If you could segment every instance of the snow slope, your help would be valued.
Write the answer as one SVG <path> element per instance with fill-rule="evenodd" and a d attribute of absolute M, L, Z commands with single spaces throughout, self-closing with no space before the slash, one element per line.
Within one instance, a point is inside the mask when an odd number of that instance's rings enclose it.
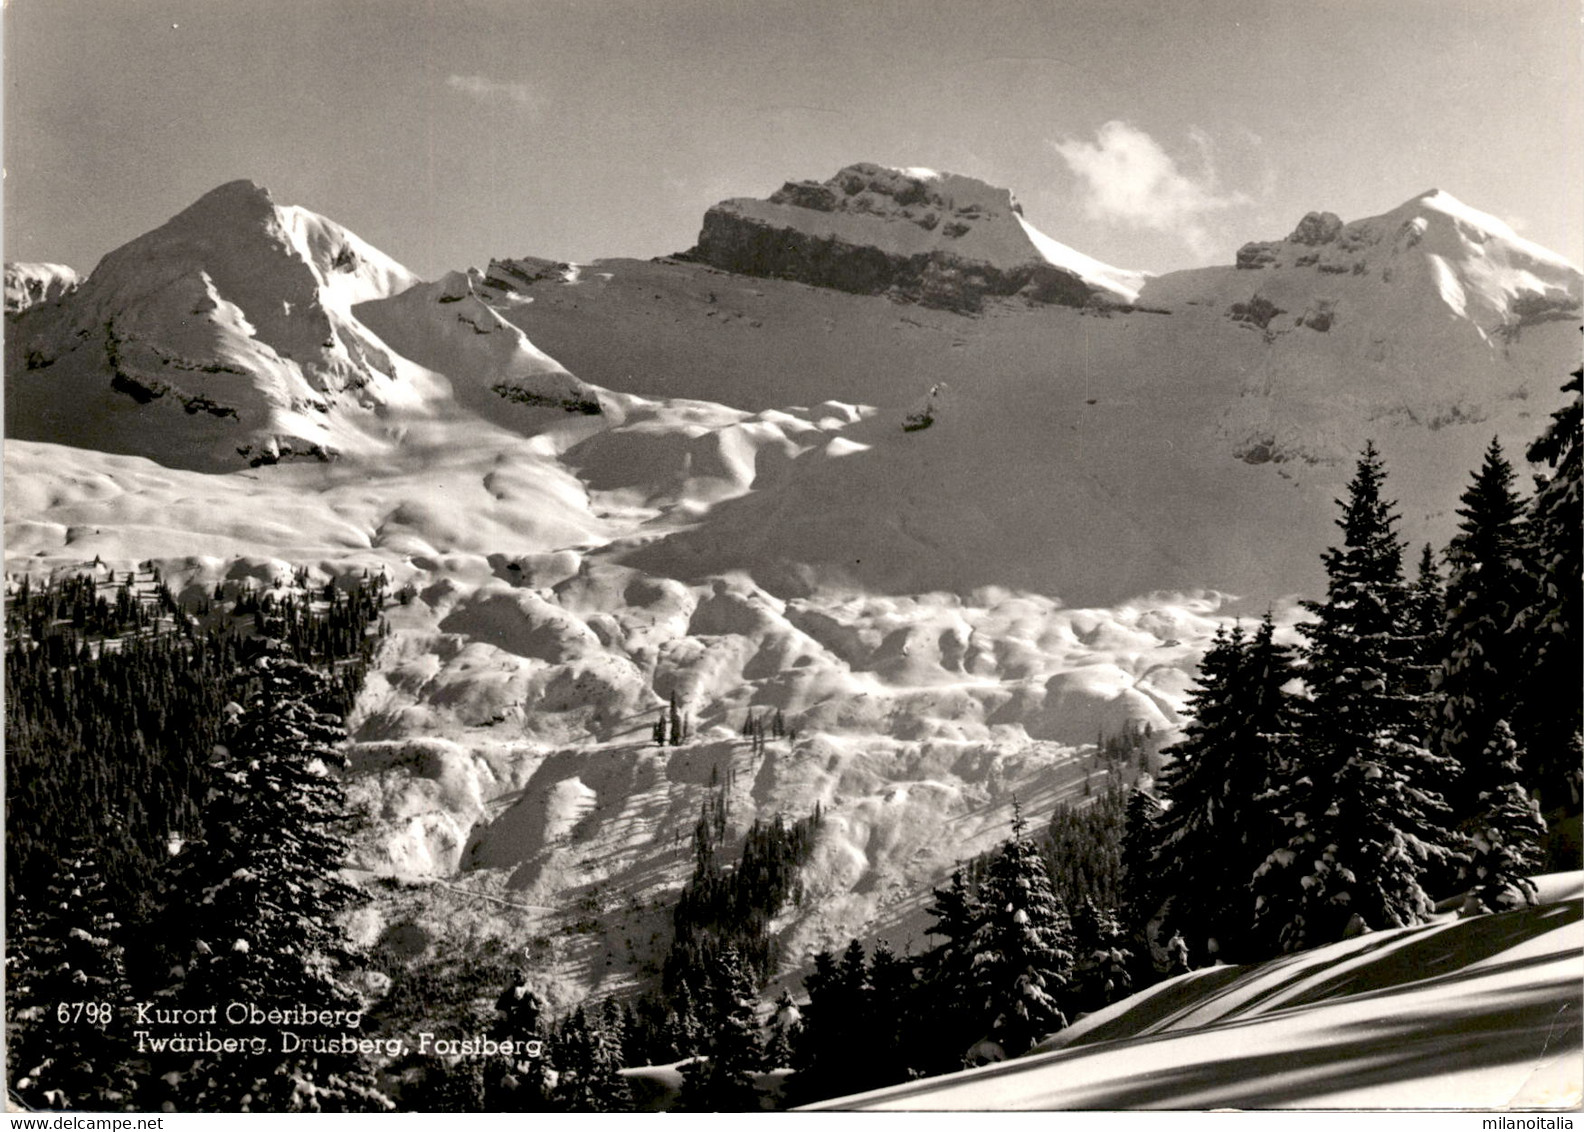
<path fill-rule="evenodd" d="M 1144 990 L 1058 1033 L 1029 1055 L 1004 1063 L 822 1103 L 815 1108 L 877 1110 L 1401 1108 L 1576 1108 L 1584 1097 L 1584 1032 L 1580 1029 L 1584 972 L 1583 873 L 1540 878 L 1540 903 L 1525 909 L 1372 934 L 1257 965 L 1202 969 Z"/>

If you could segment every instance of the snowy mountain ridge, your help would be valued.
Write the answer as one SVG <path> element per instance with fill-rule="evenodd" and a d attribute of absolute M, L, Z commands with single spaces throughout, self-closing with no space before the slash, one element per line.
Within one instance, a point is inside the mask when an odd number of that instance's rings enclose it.
<path fill-rule="evenodd" d="M 1560 256 L 1517 235 L 1505 222 L 1465 205 L 1446 192 L 1432 189 L 1379 216 L 1345 224 L 1334 213 L 1310 212 L 1284 241 L 1245 244 L 1237 254 L 1237 267 L 1247 270 L 1309 269 L 1318 274 L 1372 276 L 1390 284 L 1400 272 L 1416 272 L 1428 277 L 1428 289 L 1452 314 L 1473 324 L 1484 335 L 1512 336 L 1524 325 L 1577 316 L 1581 299 L 1579 269 Z"/>
<path fill-rule="evenodd" d="M 454 401 L 468 401 L 499 417 L 515 396 L 522 402 L 597 406 L 597 399 L 503 319 L 466 294 L 465 276 L 425 286 L 411 272 L 343 227 L 306 209 L 276 204 L 267 191 L 246 180 L 214 189 L 163 226 L 106 255 L 84 283 L 61 302 L 28 311 L 14 322 L 8 337 L 7 424 L 9 435 L 153 456 L 170 465 L 216 469 L 305 457 L 322 460 L 384 452 L 410 419 L 449 414 Z M 415 360 L 393 350 L 361 320 L 366 317 L 410 343 L 414 320 L 427 328 L 417 339 L 442 343 L 450 377 Z M 398 320 L 382 315 L 382 306 L 400 297 Z"/>

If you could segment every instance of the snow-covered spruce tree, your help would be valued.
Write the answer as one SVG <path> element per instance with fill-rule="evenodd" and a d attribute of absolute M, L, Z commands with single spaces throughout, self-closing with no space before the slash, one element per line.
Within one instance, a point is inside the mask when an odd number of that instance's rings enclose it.
<path fill-rule="evenodd" d="M 1537 807 L 1519 781 L 1521 772 L 1518 746 L 1506 721 L 1497 721 L 1492 730 L 1492 737 L 1482 757 L 1482 766 L 1486 767 L 1492 784 L 1480 794 L 1475 814 L 1465 824 L 1471 844 L 1463 877 L 1473 900 L 1487 910 L 1493 911 L 1534 900 L 1537 891 L 1530 877 L 1541 863 L 1540 845 L 1547 829 Z"/>
<path fill-rule="evenodd" d="M 948 887 L 933 890 L 933 901 L 927 910 L 935 919 L 928 929 L 929 935 L 942 940 L 922 956 L 923 985 L 919 999 L 926 1014 L 924 1021 L 941 1051 L 938 1059 L 922 1067 L 936 1073 L 962 1068 L 961 1055 L 983 1032 L 983 1019 L 974 977 L 975 936 L 985 914 L 977 895 L 960 866 L 953 871 Z"/>
<path fill-rule="evenodd" d="M 1288 952 L 1340 939 L 1355 915 L 1372 930 L 1418 923 L 1434 907 L 1421 882 L 1427 868 L 1446 859 L 1445 805 L 1431 785 L 1446 765 L 1426 748 L 1421 731 L 1422 699 L 1413 693 L 1411 669 L 1416 650 L 1394 505 L 1381 495 L 1386 472 L 1372 442 L 1361 456 L 1338 522 L 1344 543 L 1322 555 L 1329 582 L 1326 601 L 1305 603 L 1314 620 L 1299 627 L 1308 640 L 1304 678 L 1312 698 L 1298 756 L 1272 802 L 1286 827 L 1287 839 L 1257 871 L 1257 921 L 1259 932 Z"/>
<path fill-rule="evenodd" d="M 1122 876 L 1120 917 L 1126 930 L 1150 950 L 1149 926 L 1156 917 L 1165 899 L 1155 873 L 1155 850 L 1158 840 L 1157 824 L 1164 812 L 1160 800 L 1148 790 L 1136 786 L 1127 796 L 1121 851 Z"/>
<path fill-rule="evenodd" d="M 1533 583 L 1525 562 L 1524 504 L 1514 489 L 1514 473 L 1497 440 L 1493 438 L 1476 475 L 1461 497 L 1459 529 L 1446 551 L 1450 571 L 1446 587 L 1445 654 L 1438 683 L 1440 709 L 1434 734 L 1440 752 L 1452 761 L 1453 782 L 1447 798 L 1455 823 L 1471 817 L 1480 806 L 1479 797 L 1504 779 L 1503 769 L 1485 764 L 1498 721 L 1513 719 L 1524 675 L 1520 663 L 1522 639 L 1514 630 L 1515 618 L 1534 601 Z"/>
<path fill-rule="evenodd" d="M 1182 934 L 1192 963 L 1253 958 L 1261 950 L 1251 939 L 1254 916 L 1253 876 L 1283 836 L 1269 808 L 1269 797 L 1282 780 L 1300 724 L 1294 698 L 1284 689 L 1296 674 L 1290 650 L 1275 641 L 1273 620 L 1268 614 L 1253 637 L 1245 638 L 1238 627 L 1229 634 L 1220 631 L 1201 664 L 1199 684 L 1189 703 L 1192 718 L 1182 742 L 1165 752 L 1173 757 L 1157 783 L 1168 808 L 1156 819 L 1155 876 L 1160 888 L 1172 897 L 1165 930 Z"/>
<path fill-rule="evenodd" d="M 776 1001 L 774 1009 L 767 1023 L 768 1032 L 765 1042 L 765 1064 L 767 1069 L 789 1068 L 793 1063 L 794 1051 L 798 1031 L 801 1026 L 802 1014 L 792 997 L 790 990 L 784 987 Z"/>
<path fill-rule="evenodd" d="M 1086 897 L 1073 915 L 1074 948 L 1076 959 L 1072 992 L 1068 998 L 1075 1010 L 1089 1012 L 1100 1009 L 1128 995 L 1132 987 L 1131 967 L 1133 955 L 1120 923 L 1109 909 L 1100 908 Z"/>
<path fill-rule="evenodd" d="M 1526 757 L 1526 780 L 1534 784 L 1544 812 L 1578 813 L 1580 802 L 1580 763 L 1577 755 L 1584 718 L 1579 690 L 1584 684 L 1584 649 L 1581 645 L 1580 598 L 1584 583 L 1584 554 L 1579 533 L 1584 523 L 1584 418 L 1580 408 L 1582 369 L 1575 371 L 1562 390 L 1572 395 L 1567 405 L 1553 414 L 1551 424 L 1527 451 L 1528 460 L 1551 469 L 1548 475 L 1537 477 L 1528 526 L 1538 593 L 1534 601 L 1518 618 L 1518 629 L 1524 640 L 1522 702 L 1516 718 L 1517 736 Z M 1574 862 L 1550 861 L 1548 867 L 1575 868 Z"/>
<path fill-rule="evenodd" d="M 602 1011 L 579 1005 L 557 1028 L 554 1048 L 559 1076 L 551 1098 L 557 1107 L 575 1112 L 613 1112 L 630 1111 L 632 1102 L 631 1091 L 625 1078 L 620 1075 L 622 1053 L 619 1035 L 611 1030 Z"/>
<path fill-rule="evenodd" d="M 684 1111 L 713 1111 L 736 1112 L 758 1111 L 760 1107 L 753 1076 L 765 1067 L 756 1017 L 757 995 L 747 966 L 734 948 L 729 947 L 722 953 L 716 986 L 719 997 L 715 1012 L 717 1021 L 709 1040 L 705 1058 L 686 1067 L 678 1106 Z"/>
<path fill-rule="evenodd" d="M 1225 885 L 1237 882 L 1237 871 L 1220 858 L 1232 831 L 1226 810 L 1227 771 L 1234 760 L 1240 722 L 1235 702 L 1246 641 L 1240 624 L 1229 631 L 1220 626 L 1200 662 L 1196 684 L 1188 699 L 1183 740 L 1162 752 L 1167 759 L 1156 785 L 1165 807 L 1153 824 L 1154 840 L 1150 854 L 1153 879 L 1171 898 L 1168 926 L 1191 937 L 1190 951 L 1200 958 L 1208 953 L 1210 942 L 1220 938 Z M 1235 788 L 1251 800 L 1255 792 L 1240 782 Z"/>
<path fill-rule="evenodd" d="M 342 928 L 342 915 L 363 899 L 342 874 L 348 820 L 344 792 L 333 770 L 344 766 L 344 730 L 337 719 L 312 705 L 326 691 L 324 678 L 302 665 L 275 654 L 255 661 L 253 692 L 218 754 L 212 796 L 204 811 L 203 839 L 179 860 L 169 917 L 186 931 L 189 958 L 173 996 L 179 1006 L 204 1010 L 237 1002 L 312 1020 L 286 1026 L 269 1020 L 226 1026 L 226 1036 L 257 1040 L 258 1049 L 185 1058 L 176 1068 L 173 1103 L 181 1109 L 200 1111 L 382 1111 L 391 1108 L 359 1055 L 315 1048 L 317 1042 L 339 1039 L 362 1004 L 341 978 L 360 958 Z M 283 1049 L 283 1028 L 303 1040 L 296 1050 Z"/>
<path fill-rule="evenodd" d="M 869 983 L 862 945 L 853 939 L 839 960 L 827 950 L 815 954 L 812 971 L 803 979 L 809 998 L 794 1047 L 794 1074 L 787 1087 L 794 1104 L 863 1091 L 867 1086 L 870 1072 L 866 1058 L 853 1056 L 857 1045 L 852 1036 L 863 1028 L 872 1003 L 873 986 Z"/>
<path fill-rule="evenodd" d="M 1035 1042 L 1067 1025 L 1058 1001 L 1074 970 L 1070 917 L 1052 889 L 1045 863 L 1034 845 L 1027 839 L 1020 806 L 1014 801 L 1012 836 L 991 863 L 980 896 L 984 917 L 974 937 L 974 982 L 984 1004 L 990 1037 L 1012 1057 L 1027 1051 Z"/>
<path fill-rule="evenodd" d="M 1445 653 L 1443 633 L 1446 614 L 1445 584 L 1437 569 L 1435 552 L 1427 542 L 1422 548 L 1416 575 L 1409 595 L 1411 634 L 1418 644 L 1413 667 L 1419 678 L 1415 682 L 1414 690 L 1424 696 L 1427 709 L 1433 717 L 1438 709 L 1438 698 L 1434 693 L 1440 678 L 1440 669 Z"/>
<path fill-rule="evenodd" d="M 126 975 L 119 917 L 110 900 L 95 846 L 86 836 L 73 837 L 59 860 L 42 898 L 12 927 L 7 949 L 20 961 L 7 969 L 8 1077 L 19 1098 L 37 1108 L 124 1112 L 133 1106 L 135 1080 L 130 1068 L 130 989 Z"/>
<path fill-rule="evenodd" d="M 923 1061 L 914 1052 L 929 1035 L 914 1017 L 919 979 L 912 958 L 898 955 L 884 939 L 877 941 L 871 956 L 867 975 L 871 997 L 862 1039 L 870 1052 L 871 1088 L 907 1081 L 913 1074 L 914 1061 Z"/>

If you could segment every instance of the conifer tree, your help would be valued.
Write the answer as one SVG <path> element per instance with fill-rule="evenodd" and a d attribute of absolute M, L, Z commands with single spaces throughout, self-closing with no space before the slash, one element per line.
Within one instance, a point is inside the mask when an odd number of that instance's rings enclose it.
<path fill-rule="evenodd" d="M 620 1075 L 622 1053 L 620 1037 L 608 1028 L 602 1009 L 590 1010 L 581 1003 L 557 1029 L 555 1048 L 559 1075 L 553 1094 L 558 1105 L 575 1112 L 618 1112 L 631 1110 L 631 1090 L 625 1078 Z"/>
<path fill-rule="evenodd" d="M 695 1062 L 686 1069 L 680 1103 L 684 1111 L 757 1111 L 759 1107 L 754 1075 L 763 1068 L 763 1051 L 759 1043 L 755 989 L 746 965 L 734 948 L 729 947 L 722 953 L 717 988 L 716 1025 L 708 1041 L 705 1060 Z"/>
<path fill-rule="evenodd" d="M 362 899 L 340 872 L 347 850 L 345 797 L 332 769 L 344 766 L 341 724 L 309 703 L 325 691 L 325 681 L 295 661 L 266 655 L 254 665 L 257 688 L 229 737 L 216 769 L 217 793 L 205 810 L 203 840 L 182 860 L 174 894 L 190 948 L 184 979 L 173 991 L 178 1004 L 198 1009 L 242 1000 L 265 1010 L 312 1011 L 324 1019 L 293 1028 L 304 1039 L 338 1039 L 347 1027 L 333 1021 L 361 1008 L 339 973 L 360 960 L 340 925 L 342 914 Z M 178 1068 L 177 1106 L 196 1110 L 265 1111 L 377 1111 L 390 1108 L 359 1055 L 336 1051 L 282 1050 L 278 1023 L 233 1026 L 232 1037 L 261 1037 L 260 1050 L 237 1054 L 201 1055 Z"/>
<path fill-rule="evenodd" d="M 1254 907 L 1252 884 L 1255 873 L 1282 836 L 1268 808 L 1268 796 L 1276 788 L 1291 757 L 1299 724 L 1292 697 L 1284 689 L 1295 673 L 1289 650 L 1275 641 L 1273 619 L 1267 614 L 1253 638 L 1244 639 L 1240 627 L 1227 634 L 1219 632 L 1201 665 L 1199 684 L 1191 699 L 1184 741 L 1167 751 L 1175 759 L 1162 773 L 1158 786 L 1169 806 L 1156 822 L 1155 881 L 1172 898 L 1168 927 L 1181 933 L 1195 961 L 1247 956 L 1256 948 L 1250 939 Z"/>
<path fill-rule="evenodd" d="M 1581 647 L 1580 597 L 1584 582 L 1584 554 L 1579 533 L 1584 523 L 1584 422 L 1580 400 L 1584 369 L 1575 370 L 1562 390 L 1572 396 L 1526 453 L 1530 462 L 1547 467 L 1548 473 L 1537 478 L 1529 525 L 1532 562 L 1537 590 L 1536 599 L 1518 620 L 1525 645 L 1522 662 L 1524 676 L 1517 738 L 1527 757 L 1526 779 L 1535 785 L 1544 812 L 1578 813 L 1580 804 L 1580 763 L 1577 754 L 1584 729 L 1584 706 L 1578 691 L 1584 684 L 1584 651 Z M 1549 867 L 1575 868 L 1577 863 L 1554 860 Z"/>
<path fill-rule="evenodd" d="M 1190 720 L 1183 729 L 1183 740 L 1162 753 L 1170 758 L 1156 784 L 1165 807 L 1155 823 L 1156 835 L 1151 855 L 1162 891 L 1171 893 L 1171 926 L 1189 928 L 1200 944 L 1218 934 L 1226 871 L 1219 854 L 1231 832 L 1224 810 L 1236 801 L 1226 796 L 1229 765 L 1235 761 L 1240 725 L 1235 697 L 1241 683 L 1246 639 L 1240 624 L 1229 631 L 1219 626 L 1200 663 L 1196 683 L 1185 708 Z"/>
<path fill-rule="evenodd" d="M 1088 1012 L 1100 1009 L 1130 993 L 1132 982 L 1130 971 L 1133 957 L 1120 924 L 1110 910 L 1097 907 L 1091 900 L 1085 899 L 1079 906 L 1073 920 L 1075 962 L 1073 991 L 1069 1000 L 1075 1009 Z"/>
<path fill-rule="evenodd" d="M 907 1080 L 912 1072 L 912 1051 L 923 1031 L 911 1024 L 911 1005 L 919 983 L 913 963 L 895 952 L 885 940 L 879 940 L 874 948 L 867 976 L 870 998 L 865 1020 L 867 1024 L 861 1035 L 864 1048 L 870 1051 L 868 1058 L 872 1075 L 867 1087 L 875 1088 Z"/>
<path fill-rule="evenodd" d="M 8 934 L 8 953 L 18 961 L 7 968 L 8 1066 L 12 1086 L 23 1100 L 39 1108 L 126 1112 L 134 1100 L 134 1078 L 130 1068 L 131 993 L 125 968 L 121 920 L 112 905 L 93 841 L 80 835 L 72 839 L 56 867 L 34 916 L 22 915 Z"/>
<path fill-rule="evenodd" d="M 681 1056 L 692 1056 L 698 1054 L 704 1047 L 706 1039 L 706 1028 L 697 1002 L 693 995 L 689 982 L 683 980 L 678 987 L 675 1010 L 675 1039 L 676 1053 Z"/>
<path fill-rule="evenodd" d="M 553 1064 L 553 1043 L 549 1041 L 548 1007 L 543 998 L 523 979 L 508 987 L 496 1001 L 497 1017 L 493 1030 L 496 1039 L 511 1039 L 518 1042 L 537 1041 L 541 1043 L 539 1057 L 513 1058 L 502 1086 L 515 1110 L 536 1110 L 543 1107 L 548 1098 Z"/>
<path fill-rule="evenodd" d="M 960 866 L 954 869 L 947 888 L 933 890 L 933 900 L 927 911 L 935 919 L 928 929 L 929 934 L 942 940 L 924 955 L 922 1000 L 930 1030 L 938 1036 L 939 1047 L 946 1051 L 941 1062 L 922 1067 L 944 1072 L 962 1067 L 958 1054 L 982 1034 L 983 1020 L 974 964 L 975 938 L 984 914 L 980 901 Z"/>
<path fill-rule="evenodd" d="M 1463 880 L 1470 885 L 1470 895 L 1477 904 L 1491 911 L 1535 899 L 1536 889 L 1530 877 L 1541 863 L 1540 845 L 1547 829 L 1537 807 L 1520 782 L 1519 748 L 1506 721 L 1497 721 L 1482 762 L 1492 780 L 1478 799 L 1477 809 L 1466 825 L 1470 838 L 1470 849 Z"/>
<path fill-rule="evenodd" d="M 1375 930 L 1419 922 L 1434 906 L 1420 881 L 1428 867 L 1445 859 L 1444 803 L 1429 784 L 1445 765 L 1425 747 L 1417 718 L 1422 702 L 1412 691 L 1410 669 L 1417 645 L 1412 635 L 1394 505 L 1381 494 L 1386 471 L 1372 442 L 1360 459 L 1337 523 L 1345 538 L 1322 556 L 1328 578 L 1327 600 L 1305 604 L 1315 620 L 1299 627 L 1308 639 L 1305 678 L 1313 704 L 1302 757 L 1273 799 L 1287 828 L 1287 839 L 1259 869 L 1257 912 L 1264 930 L 1289 951 L 1339 939 L 1353 915 Z"/>
<path fill-rule="evenodd" d="M 811 972 L 803 980 L 809 995 L 795 1049 L 795 1073 L 790 1086 L 797 1103 L 862 1091 L 867 1078 L 865 1066 L 852 1056 L 851 1036 L 861 1027 L 871 998 L 862 946 L 854 939 L 839 960 L 826 950 L 815 955 Z"/>
<path fill-rule="evenodd" d="M 1459 528 L 1448 549 L 1449 576 L 1446 589 L 1445 656 L 1440 672 L 1437 730 L 1440 752 L 1452 761 L 1454 781 L 1449 798 L 1454 822 L 1469 818 L 1478 807 L 1480 795 L 1494 787 L 1504 774 L 1500 767 L 1483 765 L 1499 721 L 1513 719 L 1524 677 L 1520 663 L 1522 640 L 1513 630 L 1515 619 L 1533 600 L 1532 583 L 1524 561 L 1523 504 L 1513 487 L 1514 474 L 1496 439 L 1491 440 L 1482 465 L 1461 497 Z"/>
<path fill-rule="evenodd" d="M 774 1009 L 767 1023 L 769 1030 L 765 1045 L 765 1067 L 772 1070 L 792 1066 L 798 1030 L 801 1024 L 802 1013 L 793 999 L 789 989 L 783 988 L 776 1001 Z"/>
<path fill-rule="evenodd" d="M 1057 1000 L 1072 974 L 1071 927 L 1067 913 L 1053 893 L 1043 859 L 1027 839 L 1020 806 L 1014 801 L 1012 836 L 991 864 L 981 893 L 984 921 L 975 936 L 974 980 L 983 997 L 991 1035 L 1011 1056 L 1023 1053 L 1044 1036 L 1067 1025 Z"/>
<path fill-rule="evenodd" d="M 1121 853 L 1121 914 L 1124 926 L 1136 938 L 1148 942 L 1148 926 L 1156 916 L 1164 900 L 1156 875 L 1154 854 L 1159 837 L 1157 825 L 1163 813 L 1160 801 L 1150 791 L 1136 787 L 1129 792 L 1126 804 Z"/>
<path fill-rule="evenodd" d="M 1437 569 L 1435 554 L 1430 544 L 1426 543 L 1422 548 L 1416 575 L 1410 594 L 1410 621 L 1413 636 L 1419 643 L 1414 666 L 1424 677 L 1416 683 L 1415 690 L 1428 697 L 1428 702 L 1434 707 L 1438 706 L 1439 700 L 1430 695 L 1439 682 L 1444 652 L 1443 632 L 1446 613 L 1445 584 Z"/>

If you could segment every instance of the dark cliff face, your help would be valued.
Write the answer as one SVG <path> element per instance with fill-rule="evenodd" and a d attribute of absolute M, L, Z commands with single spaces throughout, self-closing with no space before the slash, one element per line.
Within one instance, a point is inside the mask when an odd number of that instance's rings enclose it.
<path fill-rule="evenodd" d="M 903 257 L 874 246 L 850 244 L 833 237 L 821 237 L 790 226 L 776 226 L 719 206 L 707 212 L 697 246 L 686 257 L 739 274 L 791 280 L 856 294 L 886 295 L 927 306 L 966 312 L 980 311 L 985 297 L 1021 296 L 1032 301 L 1081 307 L 1094 300 L 1095 292 L 1077 276 L 1052 265 L 1030 262 L 1007 268 L 956 256 L 942 249 Z"/>
<path fill-rule="evenodd" d="M 697 245 L 685 257 L 740 274 L 787 279 L 857 294 L 881 294 L 924 305 L 967 312 L 979 311 L 986 298 L 1018 296 L 1033 302 L 1081 306 L 1096 300 L 1097 290 L 1074 272 L 1047 262 L 1021 227 L 1021 208 L 1010 192 L 967 177 L 861 163 L 846 167 L 826 182 L 790 181 L 765 201 L 724 201 L 708 211 Z"/>

